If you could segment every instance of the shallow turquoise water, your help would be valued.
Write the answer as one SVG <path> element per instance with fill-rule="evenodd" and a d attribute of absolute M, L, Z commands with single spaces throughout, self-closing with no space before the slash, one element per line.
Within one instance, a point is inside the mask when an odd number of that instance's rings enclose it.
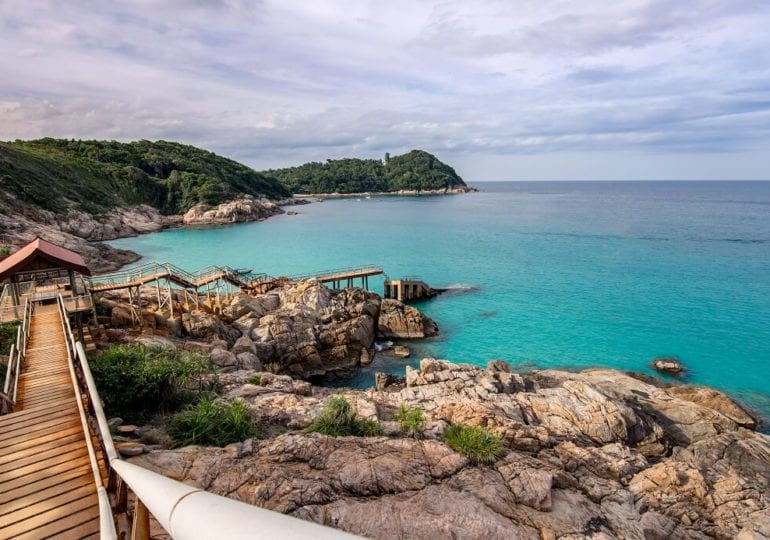
<path fill-rule="evenodd" d="M 650 359 L 663 355 L 679 356 L 689 369 L 686 381 L 718 387 L 730 392 L 770 417 L 770 182 L 716 182 L 479 183 L 482 193 L 445 197 L 380 198 L 328 201 L 295 208 L 302 215 L 274 217 L 264 222 L 209 229 L 175 230 L 112 242 L 115 246 L 135 250 L 156 261 L 169 261 L 191 270 L 214 264 L 249 267 L 270 274 L 293 274 L 367 264 L 381 264 L 390 276 L 420 276 L 433 286 L 470 286 L 419 305 L 441 326 L 442 337 L 413 346 L 421 354 L 480 364 L 494 358 L 540 366 L 581 367 L 599 365 L 648 372 Z M 351 382 L 372 384 L 369 370 Z M 389 361 L 386 370 L 403 371 L 400 361 Z M 381 280 L 369 283 L 381 293 Z"/>

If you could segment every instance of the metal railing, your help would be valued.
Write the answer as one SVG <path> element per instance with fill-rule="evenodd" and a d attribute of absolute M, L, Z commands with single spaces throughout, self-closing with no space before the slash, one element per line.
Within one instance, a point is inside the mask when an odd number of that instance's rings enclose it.
<path fill-rule="evenodd" d="M 3 389 L 4 398 L 0 407 L 0 414 L 6 414 L 11 412 L 17 401 L 17 395 L 19 378 L 23 363 L 26 356 L 27 346 L 30 330 L 30 324 L 33 306 L 29 300 L 26 300 L 23 309 L 23 314 L 22 321 L 17 330 L 17 338 L 15 343 L 11 345 L 6 373 Z"/>
<path fill-rule="evenodd" d="M 375 265 L 367 265 L 365 266 L 354 267 L 315 272 L 288 276 L 286 276 L 295 281 L 314 278 L 319 279 L 323 278 L 324 281 L 330 281 L 337 277 L 337 279 L 345 279 L 345 275 L 356 274 L 356 276 L 365 274 L 368 275 L 375 275 L 383 273 L 383 268 Z"/>
<path fill-rule="evenodd" d="M 101 540 L 115 540 L 118 536 L 115 525 L 115 515 L 126 515 L 130 524 L 132 540 L 143 540 L 149 538 L 149 519 L 150 513 L 173 539 L 180 540 L 195 540 L 204 538 L 297 540 L 302 539 L 324 540 L 358 538 L 350 534 L 201 490 L 122 460 L 114 445 L 108 423 L 83 345 L 73 338 L 62 297 L 59 304 L 68 352 L 71 356 L 72 374 L 77 394 L 84 393 L 85 400 L 77 399 L 86 435 L 93 434 L 100 443 L 108 476 L 107 487 L 102 483 L 95 451 L 89 440 L 93 437 L 87 436 L 99 501 L 101 532 Z M 129 515 L 127 502 L 129 488 L 136 498 L 133 515 Z"/>

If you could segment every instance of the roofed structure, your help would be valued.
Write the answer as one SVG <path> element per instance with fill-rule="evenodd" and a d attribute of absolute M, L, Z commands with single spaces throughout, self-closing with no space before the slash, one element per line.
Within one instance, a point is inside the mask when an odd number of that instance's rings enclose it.
<path fill-rule="evenodd" d="M 60 296 L 77 299 L 88 296 L 82 280 L 83 275 L 91 276 L 91 272 L 80 254 L 42 239 L 38 237 L 27 245 L 0 261 L 0 282 L 8 282 L 0 295 L 0 323 L 19 319 L 25 299 L 34 302 L 50 302 Z M 87 303 L 79 302 L 73 311 L 89 309 L 93 306 L 89 295 Z"/>
<path fill-rule="evenodd" d="M 51 243 L 38 237 L 30 243 L 0 262 L 0 282 L 5 281 L 15 274 L 26 273 L 56 269 L 69 270 L 90 276 L 91 272 L 80 254 L 60 246 Z"/>

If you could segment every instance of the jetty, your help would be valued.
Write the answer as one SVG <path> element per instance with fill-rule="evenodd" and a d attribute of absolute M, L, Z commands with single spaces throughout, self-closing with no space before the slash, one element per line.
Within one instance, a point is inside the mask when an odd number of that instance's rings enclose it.
<path fill-rule="evenodd" d="M 439 294 L 442 290 L 432 288 L 420 278 L 416 277 L 405 277 L 398 279 L 386 279 L 384 285 L 384 297 L 386 298 L 404 301 L 426 298 L 430 298 Z"/>
<path fill-rule="evenodd" d="M 4 317 L 19 324 L 15 342 L 11 347 L 0 397 L 0 539 L 70 538 L 149 539 L 151 518 L 174 539 L 215 538 L 354 538 L 345 533 L 200 490 L 124 461 L 116 450 L 82 342 L 74 337 L 73 322 L 80 326 L 80 315 L 94 307 L 81 298 L 79 284 L 92 274 L 79 254 L 38 239 L 0 262 L 0 282 L 5 282 L 3 293 Z M 153 280 L 142 282 L 143 278 L 124 281 L 125 287 L 137 287 L 161 279 L 175 281 L 179 274 L 156 275 Z M 205 286 L 206 279 L 184 276 L 180 286 Z M 239 275 L 225 272 L 215 279 L 245 283 Z M 106 290 L 113 290 L 116 283 L 95 280 Z"/>

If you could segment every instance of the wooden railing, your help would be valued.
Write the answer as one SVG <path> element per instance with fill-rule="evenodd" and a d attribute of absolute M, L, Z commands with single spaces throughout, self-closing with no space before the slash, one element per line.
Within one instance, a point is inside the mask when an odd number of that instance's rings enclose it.
<path fill-rule="evenodd" d="M 122 460 L 115 448 L 107 420 L 83 345 L 75 340 L 70 328 L 63 299 L 59 297 L 59 303 L 68 350 L 71 357 L 73 382 L 76 386 L 81 419 L 87 435 L 99 500 L 101 532 L 101 540 L 111 540 L 128 537 L 134 540 L 149 540 L 149 519 L 151 514 L 172 538 L 178 540 L 194 540 L 207 538 L 248 539 L 315 540 L 354 539 L 353 535 L 203 491 Z M 90 442 L 94 438 L 98 441 L 108 475 L 107 485 L 103 486 L 96 456 L 96 450 Z M 136 496 L 132 514 L 128 508 L 129 492 Z"/>
<path fill-rule="evenodd" d="M 0 414 L 7 414 L 12 412 L 17 400 L 18 383 L 21 369 L 26 356 L 28 337 L 29 339 L 31 317 L 33 308 L 33 303 L 26 299 L 23 309 L 22 321 L 17 330 L 17 338 L 15 343 L 11 345 L 5 379 L 2 393 L 3 395 L 0 405 Z"/>

